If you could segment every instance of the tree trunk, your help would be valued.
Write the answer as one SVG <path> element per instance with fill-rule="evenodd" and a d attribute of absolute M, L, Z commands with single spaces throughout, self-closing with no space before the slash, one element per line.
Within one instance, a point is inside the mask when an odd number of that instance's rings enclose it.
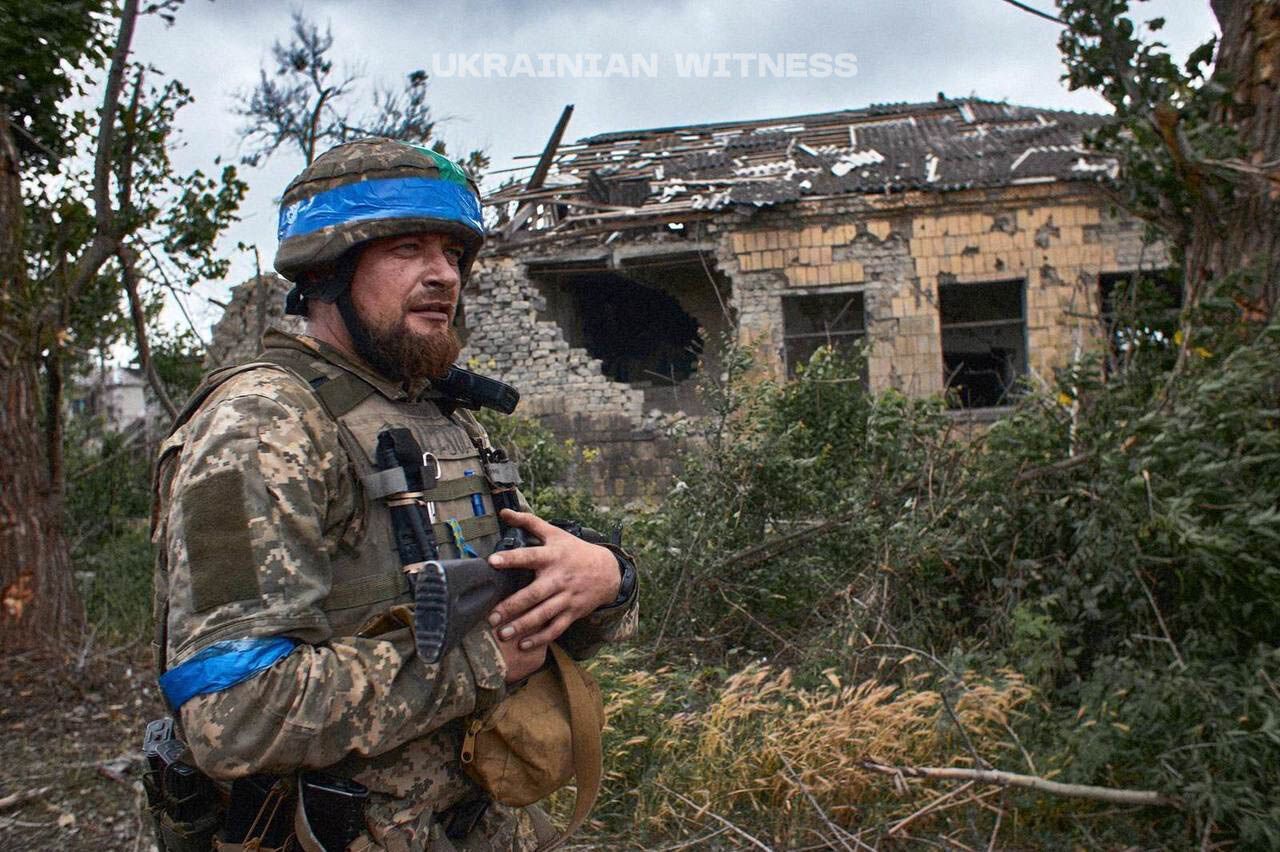
<path fill-rule="evenodd" d="M 1222 31 L 1214 68 L 1214 79 L 1227 87 L 1231 98 L 1213 116 L 1217 122 L 1234 128 L 1245 149 L 1244 162 L 1238 164 L 1236 190 L 1221 219 L 1208 210 L 1198 211 L 1187 253 L 1187 285 L 1193 288 L 1238 270 L 1246 274 L 1242 307 L 1248 320 L 1264 320 L 1274 315 L 1280 289 L 1280 113 L 1280 4 L 1272 0 L 1211 0 Z"/>
<path fill-rule="evenodd" d="M 22 248 L 24 207 L 21 195 L 19 163 L 7 117 L 8 110 L 0 108 L 0 304 L 0 405 L 0 541 L 0 649 L 5 652 L 72 635 L 84 622 L 74 587 L 68 548 L 62 527 L 62 500 L 51 482 L 39 416 L 40 405 L 37 339 L 21 302 L 26 285 Z"/>

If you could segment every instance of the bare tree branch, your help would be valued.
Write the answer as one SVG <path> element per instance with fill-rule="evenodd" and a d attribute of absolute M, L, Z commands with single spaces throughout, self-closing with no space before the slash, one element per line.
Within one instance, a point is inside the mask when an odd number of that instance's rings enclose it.
<path fill-rule="evenodd" d="M 138 0 L 125 0 L 121 14 L 120 30 L 113 50 L 100 115 L 100 127 L 95 154 L 93 197 L 96 228 L 95 234 L 89 246 L 78 260 L 65 295 L 66 302 L 74 302 L 107 260 L 116 252 L 119 238 L 110 197 L 111 162 L 114 145 L 115 114 L 124 83 L 124 75 L 138 11 Z"/>
<path fill-rule="evenodd" d="M 124 75 L 136 21 L 138 6 L 137 0 L 125 0 L 121 16 L 120 32 L 113 50 L 100 112 L 100 124 L 97 149 L 95 154 L 93 198 L 98 233 L 113 234 L 113 210 L 109 198 L 111 160 L 113 152 L 115 129 L 115 113 L 124 83 Z"/>
<path fill-rule="evenodd" d="M 860 765 L 867 770 L 896 777 L 911 777 L 944 780 L 973 781 L 1005 787 L 1018 787 L 1065 797 L 1082 798 L 1119 804 L 1172 807 L 1180 809 L 1184 806 L 1182 800 L 1155 791 L 1123 789 L 1055 782 L 1044 778 L 996 770 L 949 767 L 899 767 L 883 764 L 870 760 L 863 760 Z"/>
<path fill-rule="evenodd" d="M 1042 19 L 1058 24 L 1064 27 L 1069 27 L 1068 23 L 1060 18 L 1035 8 L 1018 0 L 1002 0 L 1012 6 Z"/>
<path fill-rule="evenodd" d="M 146 326 L 146 320 L 138 289 L 139 277 L 137 270 L 137 254 L 129 245 L 121 244 L 116 252 L 122 267 L 122 280 L 128 296 L 136 339 L 138 359 L 150 386 L 171 419 L 176 418 L 178 411 L 155 368 L 151 358 Z"/>

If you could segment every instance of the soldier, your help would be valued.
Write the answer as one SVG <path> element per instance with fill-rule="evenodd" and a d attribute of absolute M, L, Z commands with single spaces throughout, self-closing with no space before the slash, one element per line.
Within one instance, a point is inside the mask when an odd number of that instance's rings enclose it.
<path fill-rule="evenodd" d="M 618 546 L 589 543 L 526 512 L 503 511 L 502 520 L 542 543 L 489 556 L 500 534 L 483 456 L 488 440 L 471 414 L 432 386 L 458 356 L 460 344 L 452 325 L 463 286 L 485 233 L 475 186 L 453 162 L 427 149 L 383 139 L 367 139 L 338 146 L 322 155 L 290 183 L 282 198 L 276 270 L 294 283 L 286 309 L 306 317 L 306 335 L 266 334 L 263 363 L 224 372 L 197 393 L 197 405 L 161 448 L 157 471 L 157 598 L 161 684 L 179 719 L 190 754 L 201 770 L 219 780 L 314 769 L 367 786 L 366 831 L 349 849 L 531 849 L 546 837 L 545 816 L 492 803 L 458 766 L 464 717 L 502 702 L 510 688 L 544 665 L 552 639 L 579 658 L 634 631 L 637 603 L 633 565 Z M 378 433 L 391 426 L 407 428 L 440 465 L 433 519 L 442 557 L 476 553 L 496 567 L 531 569 L 534 581 L 502 602 L 435 664 L 418 657 L 411 630 L 392 608 L 412 601 L 385 505 L 364 493 Z"/>

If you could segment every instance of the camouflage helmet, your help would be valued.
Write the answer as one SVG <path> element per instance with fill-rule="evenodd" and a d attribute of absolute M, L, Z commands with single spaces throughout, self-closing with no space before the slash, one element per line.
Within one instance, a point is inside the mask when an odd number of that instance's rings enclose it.
<path fill-rule="evenodd" d="M 288 299 L 287 312 L 303 314 L 302 297 L 332 302 L 350 283 L 351 268 L 334 272 L 347 251 L 369 240 L 423 231 L 446 232 L 460 238 L 465 248 L 459 267 L 464 283 L 484 239 L 484 228 L 476 184 L 458 164 L 427 148 L 383 138 L 372 137 L 338 145 L 317 158 L 288 184 L 281 200 L 275 270 L 296 284 Z M 320 274 L 302 279 L 309 270 Z"/>

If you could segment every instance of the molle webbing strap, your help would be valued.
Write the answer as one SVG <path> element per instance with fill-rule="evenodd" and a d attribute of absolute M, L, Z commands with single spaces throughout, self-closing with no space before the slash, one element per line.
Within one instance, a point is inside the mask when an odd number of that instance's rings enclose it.
<path fill-rule="evenodd" d="M 331 417 L 336 420 L 351 411 L 367 398 L 377 392 L 373 386 L 356 375 L 342 369 L 335 378 L 323 372 L 315 366 L 311 357 L 292 349 L 272 348 L 262 354 L 261 361 L 283 367 L 295 373 L 308 383 L 319 400 Z"/>
<path fill-rule="evenodd" d="M 483 516 L 460 519 L 457 522 L 465 539 L 469 541 L 499 532 L 499 525 L 495 515 L 483 515 Z M 453 534 L 449 527 L 446 523 L 436 523 L 432 527 L 437 542 L 453 542 Z"/>
<path fill-rule="evenodd" d="M 363 606 L 373 602 L 394 598 L 409 591 L 408 583 L 403 574 L 382 574 L 356 578 L 346 581 L 335 582 L 324 600 L 324 607 L 329 610 L 338 610 L 358 606 Z"/>
<path fill-rule="evenodd" d="M 460 478 L 438 481 L 434 489 L 426 493 L 425 499 L 439 503 L 471 496 L 475 494 L 487 494 L 489 490 L 484 478 L 480 476 L 468 476 Z"/>

